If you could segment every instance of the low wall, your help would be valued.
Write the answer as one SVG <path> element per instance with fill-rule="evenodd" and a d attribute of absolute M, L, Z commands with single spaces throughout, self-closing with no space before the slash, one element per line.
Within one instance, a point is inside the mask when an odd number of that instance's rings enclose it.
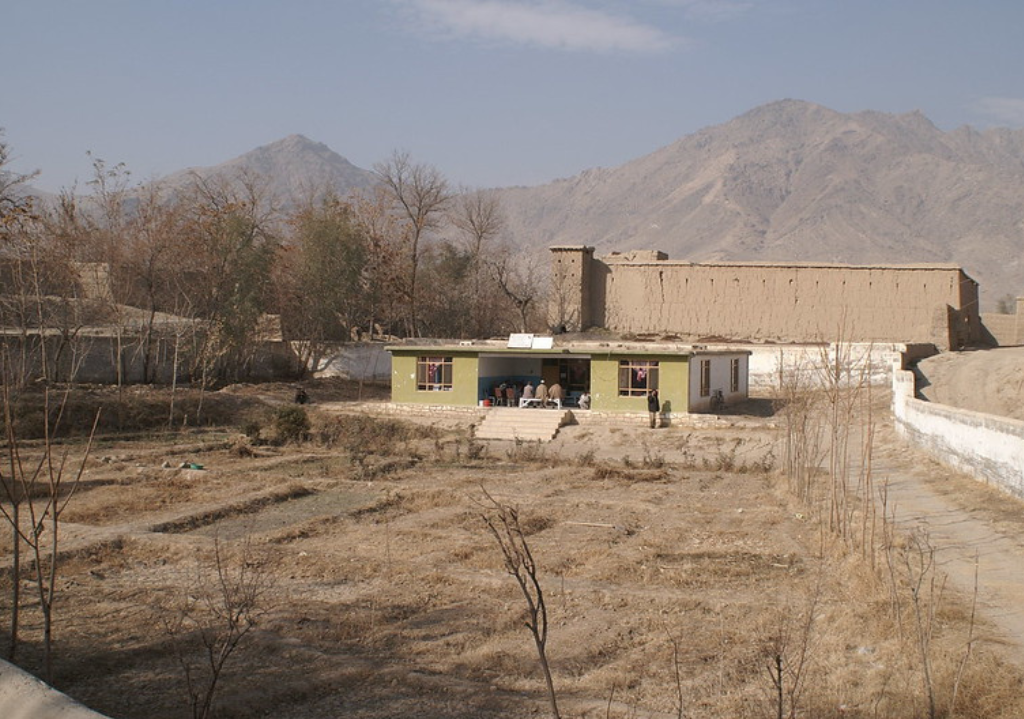
<path fill-rule="evenodd" d="M 1024 328 L 1019 325 L 1018 320 L 1019 314 L 1009 314 L 983 313 L 981 317 L 982 326 L 989 342 L 1001 347 L 1010 346 L 1018 346 L 1024 343 Z"/>
<path fill-rule="evenodd" d="M 787 373 L 798 371 L 806 375 L 807 381 L 813 384 L 824 361 L 834 362 L 836 349 L 834 345 L 814 344 L 784 344 L 775 345 L 730 343 L 726 345 L 713 345 L 714 349 L 737 349 L 750 351 L 749 368 L 749 388 L 765 392 L 778 388 L 780 379 L 780 366 Z M 914 351 L 923 356 L 934 354 L 935 350 L 932 345 L 909 345 L 886 343 L 850 343 L 844 349 L 848 360 L 854 367 L 854 371 L 870 362 L 870 376 L 872 385 L 887 385 L 890 381 L 894 357 L 899 357 L 900 353 Z"/>
<path fill-rule="evenodd" d="M 106 717 L 85 707 L 19 668 L 5 661 L 0 658 L 0 716 L 4 719 L 106 719 Z"/>
<path fill-rule="evenodd" d="M 375 381 L 390 381 L 392 372 L 391 355 L 382 343 L 347 343 L 339 346 L 323 363 L 323 367 L 315 374 L 319 377 L 341 377 L 352 380 Z"/>
<path fill-rule="evenodd" d="M 892 409 L 897 431 L 909 441 L 925 450 L 939 461 L 996 486 L 1019 498 L 1024 498 L 1024 422 L 923 401 L 915 398 L 915 379 L 913 373 L 902 369 L 903 361 L 897 361 L 893 368 L 893 390 Z"/>

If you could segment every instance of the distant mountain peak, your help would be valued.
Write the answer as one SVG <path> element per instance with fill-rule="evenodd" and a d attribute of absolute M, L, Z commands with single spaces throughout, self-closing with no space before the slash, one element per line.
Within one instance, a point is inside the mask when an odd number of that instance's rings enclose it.
<path fill-rule="evenodd" d="M 203 178 L 217 177 L 231 179 L 247 176 L 256 176 L 266 179 L 268 190 L 286 206 L 313 192 L 333 192 L 343 196 L 372 186 L 377 180 L 371 171 L 357 167 L 323 143 L 317 142 L 301 134 L 293 134 L 261 146 L 218 165 L 181 171 L 166 178 L 164 184 L 172 188 L 187 185 L 195 174 Z"/>

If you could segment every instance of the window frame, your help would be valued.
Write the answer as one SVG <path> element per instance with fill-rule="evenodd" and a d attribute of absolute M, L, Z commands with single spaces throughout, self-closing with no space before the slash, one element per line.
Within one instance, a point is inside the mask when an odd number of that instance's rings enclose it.
<path fill-rule="evenodd" d="M 416 358 L 416 391 L 453 391 L 453 357 L 442 355 L 423 355 Z M 439 374 L 433 380 L 429 375 L 433 371 Z M 432 366 L 437 368 L 432 370 Z"/>
<path fill-rule="evenodd" d="M 660 379 L 660 360 L 628 358 L 630 359 L 619 359 L 617 381 L 618 397 L 646 397 L 651 390 L 659 389 Z"/>
<path fill-rule="evenodd" d="M 740 358 L 732 358 L 730 368 L 730 392 L 735 393 L 740 391 Z"/>
<path fill-rule="evenodd" d="M 699 367 L 700 372 L 699 393 L 699 397 L 709 397 L 711 388 L 711 359 L 699 359 L 700 364 Z"/>

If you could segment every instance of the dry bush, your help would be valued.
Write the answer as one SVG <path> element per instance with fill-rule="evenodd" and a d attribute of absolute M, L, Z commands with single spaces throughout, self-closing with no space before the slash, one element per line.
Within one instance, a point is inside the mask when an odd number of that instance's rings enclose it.
<path fill-rule="evenodd" d="M 302 406 L 292 404 L 279 407 L 274 415 L 273 422 L 274 432 L 277 442 L 282 444 L 302 442 L 308 438 L 311 427 L 311 422 L 308 414 Z"/>
<path fill-rule="evenodd" d="M 595 467 L 591 475 L 592 480 L 615 480 L 626 484 L 643 483 L 662 483 L 668 481 L 671 476 L 668 469 L 647 469 L 620 467 L 608 464 L 602 464 Z"/>
<path fill-rule="evenodd" d="M 466 463 L 470 463 L 486 458 L 488 451 L 487 443 L 478 441 L 471 437 L 457 437 L 448 439 L 434 438 L 432 459 L 435 463 L 462 466 Z"/>
<path fill-rule="evenodd" d="M 511 446 L 506 451 L 507 458 L 512 462 L 518 464 L 550 464 L 551 460 L 547 455 L 546 449 L 544 445 L 540 440 L 532 441 L 516 438 Z"/>
<path fill-rule="evenodd" d="M 440 434 L 436 428 L 394 419 L 355 414 L 336 414 L 312 413 L 312 425 L 311 436 L 314 441 L 328 448 L 340 448 L 352 454 L 367 455 L 371 454 L 386 455 L 409 454 L 409 443 L 414 440 L 435 438 Z"/>
<path fill-rule="evenodd" d="M 122 388 L 120 395 L 116 388 L 104 386 L 77 386 L 71 389 L 61 422 L 61 437 L 82 437 L 88 434 L 98 410 L 101 417 L 97 429 L 98 434 L 163 430 L 169 428 L 234 426 L 240 414 L 256 411 L 260 404 L 258 398 L 248 398 L 218 393 L 201 393 L 197 390 L 176 390 L 174 400 L 174 411 L 171 417 L 171 393 L 168 389 L 146 385 Z M 19 392 L 11 404 L 16 434 L 25 440 L 42 438 L 45 430 L 45 394 L 41 389 Z"/>

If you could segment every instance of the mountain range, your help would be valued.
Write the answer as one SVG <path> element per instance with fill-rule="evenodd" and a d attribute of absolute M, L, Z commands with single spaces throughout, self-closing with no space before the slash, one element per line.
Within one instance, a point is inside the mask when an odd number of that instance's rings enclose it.
<path fill-rule="evenodd" d="M 506 212 L 508 237 L 526 250 L 557 244 L 588 244 L 599 253 L 640 248 L 661 249 L 675 260 L 825 261 L 857 264 L 952 262 L 980 282 L 984 309 L 990 309 L 1004 296 L 1024 294 L 1024 130 L 959 128 L 950 132 L 941 131 L 919 112 L 895 115 L 871 111 L 846 114 L 804 101 L 785 100 L 758 107 L 728 122 L 702 130 L 618 167 L 589 169 L 576 176 L 537 186 L 496 189 Z M 371 186 L 375 177 L 321 144 L 294 134 L 220 165 L 175 173 L 163 181 L 172 186 L 186 182 L 192 173 L 207 177 L 245 172 L 266 177 L 272 193 L 285 202 L 329 186 L 342 195 Z"/>
<path fill-rule="evenodd" d="M 967 126 L 945 133 L 918 112 L 896 115 L 873 112 L 845 114 L 806 102 L 786 100 L 759 107 L 729 122 L 697 132 L 652 153 L 615 168 L 587 170 L 578 176 L 535 187 L 502 190 L 512 233 L 534 244 L 591 244 L 601 252 L 639 248 L 663 249 L 674 259 L 693 260 L 829 261 L 855 264 L 953 262 L 981 283 L 983 305 L 990 307 L 1007 294 L 1024 294 L 1021 257 L 1024 252 L 1024 131 L 1001 129 L 979 132 Z"/>

